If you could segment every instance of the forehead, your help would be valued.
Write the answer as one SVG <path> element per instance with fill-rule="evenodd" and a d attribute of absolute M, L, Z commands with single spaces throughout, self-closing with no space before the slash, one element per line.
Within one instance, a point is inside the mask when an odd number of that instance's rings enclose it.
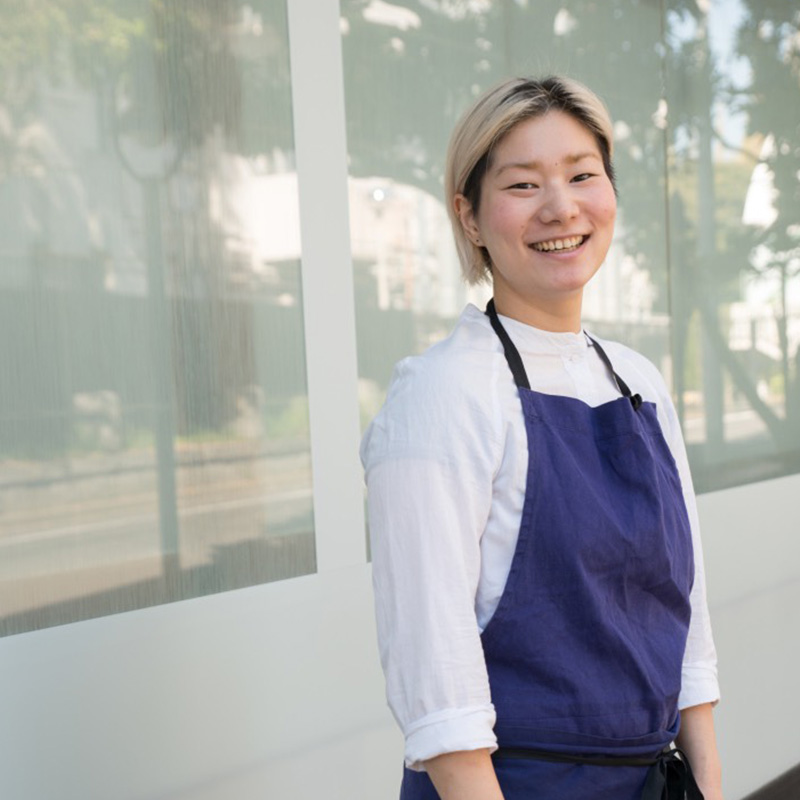
<path fill-rule="evenodd" d="M 543 115 L 525 119 L 516 124 L 493 148 L 489 161 L 490 170 L 501 169 L 509 159 L 522 163 L 543 161 L 559 161 L 580 155 L 592 156 L 602 160 L 599 146 L 594 133 L 580 121 L 571 115 L 561 111 L 551 111 Z"/>

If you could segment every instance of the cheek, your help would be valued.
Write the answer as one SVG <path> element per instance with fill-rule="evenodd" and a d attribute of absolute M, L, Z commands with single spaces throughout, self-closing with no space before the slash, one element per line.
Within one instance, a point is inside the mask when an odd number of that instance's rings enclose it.
<path fill-rule="evenodd" d="M 615 222 L 617 210 L 616 198 L 613 192 L 613 189 L 609 189 L 609 191 L 599 198 L 596 207 L 596 211 L 598 218 L 607 224 L 613 226 Z"/>
<path fill-rule="evenodd" d="M 524 220 L 520 214 L 518 208 L 512 203 L 492 203 L 484 208 L 481 212 L 479 223 L 483 237 L 488 240 L 492 239 L 496 242 L 517 233 L 524 228 Z"/>

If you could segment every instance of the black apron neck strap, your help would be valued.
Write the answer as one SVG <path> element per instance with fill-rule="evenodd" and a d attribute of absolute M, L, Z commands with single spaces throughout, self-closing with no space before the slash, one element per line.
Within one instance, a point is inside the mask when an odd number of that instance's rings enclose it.
<path fill-rule="evenodd" d="M 491 324 L 502 344 L 507 362 L 514 378 L 515 384 L 520 388 L 530 389 L 530 385 L 521 357 L 519 353 L 499 319 L 495 307 L 493 298 L 488 301 L 485 313 L 489 318 Z"/>
<path fill-rule="evenodd" d="M 629 399 L 634 409 L 637 410 L 641 407 L 643 401 L 639 394 L 633 394 L 626 383 L 614 369 L 609 357 L 597 340 L 592 337 L 587 332 L 586 336 L 591 341 L 613 378 L 623 396 Z"/>
<path fill-rule="evenodd" d="M 530 390 L 530 384 L 520 355 L 498 317 L 493 298 L 487 304 L 485 313 L 489 318 L 491 325 L 501 341 L 506 359 L 513 376 L 516 386 Z M 627 384 L 616 372 L 607 354 L 597 340 L 587 334 L 587 338 L 591 341 L 613 378 L 623 396 L 629 399 L 634 409 L 638 410 L 642 404 L 642 397 L 638 394 L 633 394 Z"/>

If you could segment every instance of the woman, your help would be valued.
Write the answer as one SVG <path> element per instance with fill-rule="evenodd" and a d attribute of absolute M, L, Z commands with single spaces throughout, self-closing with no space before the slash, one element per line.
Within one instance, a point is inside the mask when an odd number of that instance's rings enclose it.
<path fill-rule="evenodd" d="M 467 281 L 491 280 L 494 296 L 485 313 L 468 306 L 450 336 L 421 356 L 398 364 L 385 405 L 367 432 L 361 449 L 368 485 L 377 621 L 389 703 L 406 736 L 402 800 L 560 800 L 700 797 L 685 760 L 707 800 L 722 798 L 711 707 L 718 699 L 715 652 L 709 624 L 695 504 L 679 425 L 662 377 L 645 358 L 619 344 L 598 341 L 581 329 L 581 294 L 609 251 L 616 213 L 611 122 L 603 103 L 580 83 L 560 77 L 507 81 L 478 99 L 453 132 L 447 159 L 446 194 L 458 250 Z M 675 740 L 686 756 L 666 751 Z"/>

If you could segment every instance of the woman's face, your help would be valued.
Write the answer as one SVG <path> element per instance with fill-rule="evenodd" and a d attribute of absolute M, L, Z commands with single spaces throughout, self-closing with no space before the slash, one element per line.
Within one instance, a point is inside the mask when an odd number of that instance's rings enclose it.
<path fill-rule="evenodd" d="M 616 213 L 616 200 L 612 184 L 604 169 L 601 153 L 593 134 L 572 116 L 553 110 L 545 115 L 523 121 L 510 131 L 495 149 L 490 165 L 483 179 L 479 211 L 475 215 L 464 197 L 460 195 L 456 206 L 467 235 L 487 249 L 491 258 L 495 300 L 502 313 L 526 321 L 525 307 L 531 307 L 562 316 L 577 304 L 578 326 L 583 288 L 603 262 L 611 242 Z"/>

